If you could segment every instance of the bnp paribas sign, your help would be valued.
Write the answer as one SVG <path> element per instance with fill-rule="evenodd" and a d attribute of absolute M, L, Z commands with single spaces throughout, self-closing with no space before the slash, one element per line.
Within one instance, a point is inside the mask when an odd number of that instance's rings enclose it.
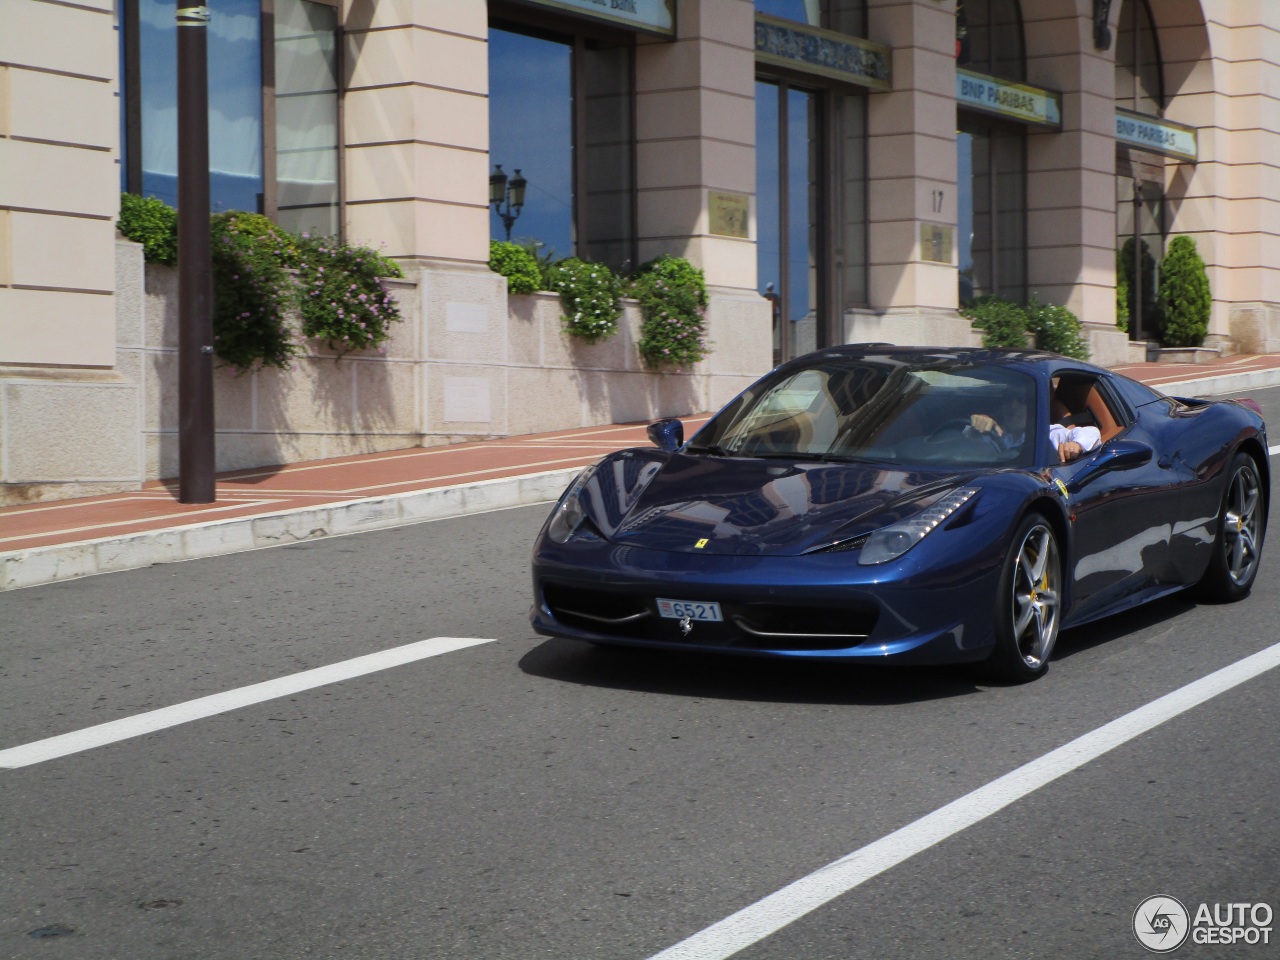
<path fill-rule="evenodd" d="M 670 36 L 675 35 L 675 12 L 676 0 L 523 0 L 534 5 L 582 15 L 638 30 Z"/>

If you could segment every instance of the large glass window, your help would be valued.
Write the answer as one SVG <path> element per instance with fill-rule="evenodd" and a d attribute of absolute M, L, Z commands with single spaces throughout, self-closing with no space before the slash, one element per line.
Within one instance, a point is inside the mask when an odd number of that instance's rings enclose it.
<path fill-rule="evenodd" d="M 210 197 L 213 210 L 234 209 L 254 211 L 262 210 L 262 92 L 260 0 L 225 0 L 213 10 L 208 24 Z M 138 25 L 140 64 L 141 185 L 144 195 L 155 196 L 174 206 L 177 202 L 177 60 L 174 4 L 155 0 L 138 0 Z"/>
<path fill-rule="evenodd" d="M 821 104 L 819 92 L 797 88 L 784 81 L 761 80 L 756 83 L 757 149 L 757 273 L 761 293 L 774 303 L 774 358 L 776 362 L 816 349 L 822 338 L 817 324 L 820 311 L 819 268 L 824 220 L 821 207 Z"/>
<path fill-rule="evenodd" d="M 958 222 L 959 297 L 962 305 L 982 296 L 999 296 L 1018 301 L 1026 299 L 1026 217 L 1024 137 L 1020 129 L 962 118 L 957 134 L 958 164 Z"/>
<path fill-rule="evenodd" d="M 633 259 L 634 239 L 633 152 L 634 148 L 632 48 L 629 41 L 613 43 L 590 37 L 559 35 L 513 25 L 491 27 L 489 38 L 490 98 L 490 158 L 512 180 L 517 170 L 526 182 L 523 206 L 511 226 L 510 240 L 536 245 L 540 255 L 573 256 L 621 267 Z M 508 224 L 497 209 L 491 214 L 491 238 L 506 239 Z"/>
<path fill-rule="evenodd" d="M 275 0 L 274 43 L 277 220 L 285 229 L 327 236 L 339 234 L 339 87 L 336 8 L 303 0 Z"/>
<path fill-rule="evenodd" d="M 1156 291 L 1159 264 L 1164 252 L 1165 214 L 1163 159 L 1155 155 L 1145 155 L 1121 144 L 1117 148 L 1116 214 L 1117 230 L 1117 278 L 1129 284 L 1129 331 L 1132 340 L 1156 338 L 1161 321 Z M 1158 40 L 1148 3 L 1144 0 L 1123 0 L 1116 40 L 1115 94 L 1117 107 L 1155 116 L 1162 115 L 1164 103 L 1161 63 Z"/>
<path fill-rule="evenodd" d="M 957 0 L 956 15 L 956 55 L 958 65 L 983 74 L 1015 81 L 1025 80 L 1025 57 L 1020 10 L 1017 0 Z"/>
<path fill-rule="evenodd" d="M 958 118 L 957 151 L 959 301 L 963 305 L 983 296 L 999 296 L 1021 302 L 1026 296 L 1026 181 L 1025 134 L 1022 128 L 961 110 Z M 1014 81 L 1025 80 L 1025 61 L 1020 8 L 1017 0 L 958 0 L 956 10 L 956 63 L 981 74 Z"/>
<path fill-rule="evenodd" d="M 811 26 L 818 26 L 857 36 L 866 36 L 866 0 L 755 0 L 755 12 L 807 24 Z"/>
<path fill-rule="evenodd" d="M 310 0 L 222 0 L 212 8 L 207 33 L 210 199 L 212 210 L 244 210 L 278 215 L 284 226 L 333 234 L 338 232 L 339 79 L 337 6 Z M 122 188 L 177 204 L 177 31 L 174 5 L 160 0 L 123 0 L 121 49 L 124 104 Z M 264 45 L 264 22 L 273 24 L 269 44 Z"/>
<path fill-rule="evenodd" d="M 1116 39 L 1115 84 L 1117 106 L 1152 115 L 1160 115 L 1164 104 L 1161 63 L 1158 42 L 1147 0 L 1124 0 L 1120 13 L 1118 30 Z"/>

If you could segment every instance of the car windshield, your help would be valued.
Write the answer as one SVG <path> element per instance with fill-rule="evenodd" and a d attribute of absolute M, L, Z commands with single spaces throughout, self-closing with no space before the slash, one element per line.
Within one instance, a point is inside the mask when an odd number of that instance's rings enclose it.
<path fill-rule="evenodd" d="M 1035 438 L 1029 411 L 1034 411 L 1034 381 L 1026 374 L 995 366 L 964 366 L 949 362 L 908 363 L 892 357 L 847 358 L 827 356 L 802 368 L 784 367 L 748 390 L 706 424 L 689 443 L 688 452 L 747 457 L 863 461 L 951 468 L 990 466 L 1030 466 Z"/>

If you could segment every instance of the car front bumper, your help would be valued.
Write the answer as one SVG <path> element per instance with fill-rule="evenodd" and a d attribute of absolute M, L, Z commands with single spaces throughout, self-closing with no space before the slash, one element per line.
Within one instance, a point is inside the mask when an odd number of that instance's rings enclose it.
<path fill-rule="evenodd" d="M 940 564 L 934 551 L 913 550 L 897 561 L 879 566 L 859 566 L 854 550 L 787 557 L 761 557 L 669 552 L 598 541 L 555 544 L 544 536 L 538 541 L 533 564 L 534 603 L 529 616 L 534 629 L 541 634 L 600 643 L 761 656 L 933 664 L 979 660 L 987 656 L 994 642 L 993 625 L 1002 554 L 964 555 Z M 720 604 L 724 622 L 686 622 L 659 616 L 657 598 Z"/>

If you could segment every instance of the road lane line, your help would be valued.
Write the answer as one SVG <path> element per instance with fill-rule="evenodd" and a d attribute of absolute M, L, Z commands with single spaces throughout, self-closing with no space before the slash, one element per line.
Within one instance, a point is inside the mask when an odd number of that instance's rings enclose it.
<path fill-rule="evenodd" d="M 649 960 L 723 960 L 767 937 L 868 880 L 968 828 L 1040 788 L 1175 717 L 1280 664 L 1280 644 L 1276 644 L 1153 701 L 1030 762 L 874 842 L 831 863 L 659 953 Z"/>
<path fill-rule="evenodd" d="M 212 695 L 0 751 L 0 769 L 12 769 L 31 765 L 288 695 L 478 645 L 494 642 L 492 638 L 465 638 L 437 637 Z"/>

